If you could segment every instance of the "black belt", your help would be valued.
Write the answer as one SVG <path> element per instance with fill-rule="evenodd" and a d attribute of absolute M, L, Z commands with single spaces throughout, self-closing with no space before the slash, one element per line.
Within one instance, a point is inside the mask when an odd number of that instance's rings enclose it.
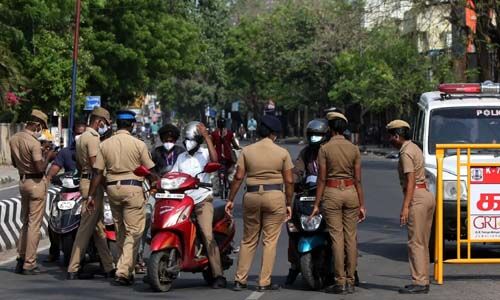
<path fill-rule="evenodd" d="M 85 174 L 81 174 L 81 179 L 89 179 L 89 180 L 93 178 L 94 177 L 93 174 L 89 173 L 83 173 Z"/>
<path fill-rule="evenodd" d="M 248 186 L 247 184 L 246 188 L 247 192 L 256 192 L 260 191 L 260 187 L 262 186 L 263 191 L 282 191 L 283 189 L 283 185 L 281 184 L 264 184 L 262 185 L 258 185 Z"/>
<path fill-rule="evenodd" d="M 129 185 L 138 186 L 142 187 L 142 181 L 136 180 L 119 180 L 117 181 L 107 182 L 107 186 L 120 184 L 121 185 Z"/>
<path fill-rule="evenodd" d="M 27 179 L 40 179 L 44 177 L 44 173 L 38 173 L 36 174 L 26 174 L 20 175 L 20 179 L 22 180 Z"/>

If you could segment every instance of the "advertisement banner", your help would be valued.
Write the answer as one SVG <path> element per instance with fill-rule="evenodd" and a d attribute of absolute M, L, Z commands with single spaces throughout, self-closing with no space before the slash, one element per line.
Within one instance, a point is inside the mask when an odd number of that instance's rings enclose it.
<path fill-rule="evenodd" d="M 472 240 L 500 240 L 500 167 L 475 167 L 471 169 L 470 196 L 470 214 L 469 233 Z"/>

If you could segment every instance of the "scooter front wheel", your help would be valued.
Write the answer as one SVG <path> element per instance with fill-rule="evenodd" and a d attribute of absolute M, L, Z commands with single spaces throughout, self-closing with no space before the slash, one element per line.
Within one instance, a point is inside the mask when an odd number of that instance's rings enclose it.
<path fill-rule="evenodd" d="M 172 269 L 176 268 L 179 264 L 178 257 L 176 249 L 169 249 L 152 253 L 149 259 L 147 268 L 148 272 L 149 283 L 154 291 L 159 292 L 168 292 L 171 288 L 172 282 L 175 278 L 172 273 Z"/>

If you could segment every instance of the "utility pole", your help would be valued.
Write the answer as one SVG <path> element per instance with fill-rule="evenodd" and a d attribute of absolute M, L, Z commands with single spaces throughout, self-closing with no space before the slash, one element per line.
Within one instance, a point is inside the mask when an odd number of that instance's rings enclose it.
<path fill-rule="evenodd" d="M 72 132 L 74 124 L 75 104 L 76 93 L 77 71 L 78 52 L 79 46 L 79 40 L 80 18 L 81 4 L 81 0 L 76 0 L 75 15 L 75 21 L 74 40 L 73 51 L 72 74 L 72 85 L 71 98 L 69 119 L 68 134 L 68 145 L 72 144 Z"/>

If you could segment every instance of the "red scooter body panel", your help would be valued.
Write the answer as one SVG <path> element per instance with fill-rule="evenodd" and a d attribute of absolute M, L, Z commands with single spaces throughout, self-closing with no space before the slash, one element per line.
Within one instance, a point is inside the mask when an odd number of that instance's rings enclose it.
<path fill-rule="evenodd" d="M 169 249 L 173 248 L 178 249 L 181 254 L 182 254 L 182 247 L 180 239 L 178 235 L 173 232 L 169 231 L 161 231 L 154 234 L 150 246 L 151 251 L 153 252 L 165 249 Z"/>

